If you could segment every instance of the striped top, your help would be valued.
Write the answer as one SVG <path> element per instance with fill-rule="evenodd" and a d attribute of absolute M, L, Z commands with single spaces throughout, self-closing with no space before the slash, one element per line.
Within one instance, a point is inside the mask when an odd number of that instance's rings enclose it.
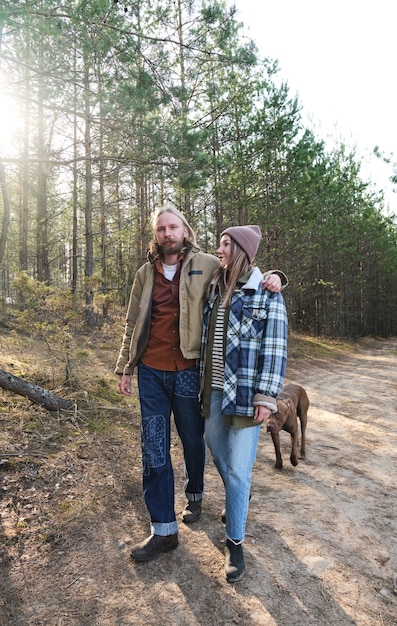
<path fill-rule="evenodd" d="M 214 340 L 212 352 L 212 377 L 211 386 L 218 389 L 223 389 L 224 381 L 224 327 L 225 309 L 220 303 L 218 309 L 214 332 Z"/>

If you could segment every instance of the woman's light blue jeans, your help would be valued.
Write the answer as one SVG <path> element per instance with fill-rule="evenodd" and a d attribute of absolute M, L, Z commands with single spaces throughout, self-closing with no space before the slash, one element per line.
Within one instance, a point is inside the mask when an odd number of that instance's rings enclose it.
<path fill-rule="evenodd" d="M 224 483 L 226 495 L 226 537 L 236 542 L 244 540 L 246 521 L 248 512 L 252 470 L 256 457 L 256 452 L 261 428 L 260 425 L 242 428 L 232 428 L 226 422 L 227 416 L 221 412 L 222 396 L 222 390 L 213 388 L 211 392 L 210 415 L 205 421 L 205 438 L 215 464 Z"/>
<path fill-rule="evenodd" d="M 146 505 L 150 514 L 152 533 L 163 536 L 178 533 L 178 526 L 175 515 L 174 492 L 174 474 L 170 456 L 171 434 L 171 425 L 170 418 L 172 413 L 183 448 L 186 480 L 185 491 L 187 499 L 193 501 L 202 499 L 204 484 L 205 447 L 204 436 L 204 420 L 201 415 L 198 397 L 199 383 L 199 373 L 197 367 L 190 367 L 181 371 L 167 371 L 157 370 L 140 363 L 138 367 L 138 383 L 141 411 L 142 471 L 143 469 L 143 493 Z"/>

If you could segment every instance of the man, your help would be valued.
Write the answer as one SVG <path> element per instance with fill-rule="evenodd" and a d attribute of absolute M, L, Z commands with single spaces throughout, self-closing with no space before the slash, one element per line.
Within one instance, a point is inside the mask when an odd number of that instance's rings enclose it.
<path fill-rule="evenodd" d="M 178 525 L 175 514 L 174 478 L 170 454 L 171 410 L 183 448 L 186 475 L 185 492 L 188 501 L 182 513 L 182 521 L 187 524 L 197 521 L 201 514 L 205 457 L 204 422 L 198 401 L 199 383 L 198 361 L 200 354 L 203 301 L 209 281 L 219 265 L 218 258 L 200 251 L 193 231 L 181 212 L 172 207 L 162 207 L 155 212 L 152 223 L 154 236 L 146 263 L 138 270 L 132 287 L 127 311 L 125 331 L 115 371 L 119 378 L 119 391 L 125 395 L 131 395 L 131 377 L 134 367 L 138 366 L 138 384 L 141 412 L 143 495 L 151 518 L 151 535 L 131 549 L 131 557 L 137 561 L 148 561 L 161 553 L 175 549 L 178 544 Z M 281 280 L 276 274 L 267 278 L 266 287 L 278 292 Z"/>

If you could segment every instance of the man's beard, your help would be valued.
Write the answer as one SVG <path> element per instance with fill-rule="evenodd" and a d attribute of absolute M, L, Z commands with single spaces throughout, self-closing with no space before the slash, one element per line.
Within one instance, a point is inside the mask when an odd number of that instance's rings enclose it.
<path fill-rule="evenodd" d="M 176 242 L 175 241 L 173 245 L 159 244 L 159 248 L 161 255 L 165 257 L 168 256 L 180 253 L 184 247 L 184 238 L 180 241 Z"/>

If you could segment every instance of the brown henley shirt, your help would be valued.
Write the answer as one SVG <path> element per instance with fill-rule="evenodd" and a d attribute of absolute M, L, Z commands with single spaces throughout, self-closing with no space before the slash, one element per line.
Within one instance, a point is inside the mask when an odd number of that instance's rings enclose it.
<path fill-rule="evenodd" d="M 180 347 L 179 321 L 180 317 L 179 295 L 180 273 L 182 260 L 179 261 L 177 270 L 172 280 L 168 280 L 164 275 L 162 264 L 158 259 L 156 263 L 156 272 L 152 297 L 151 316 L 149 339 L 140 361 L 157 370 L 169 371 L 182 370 L 196 364 L 196 360 L 190 360 L 183 357 Z"/>

